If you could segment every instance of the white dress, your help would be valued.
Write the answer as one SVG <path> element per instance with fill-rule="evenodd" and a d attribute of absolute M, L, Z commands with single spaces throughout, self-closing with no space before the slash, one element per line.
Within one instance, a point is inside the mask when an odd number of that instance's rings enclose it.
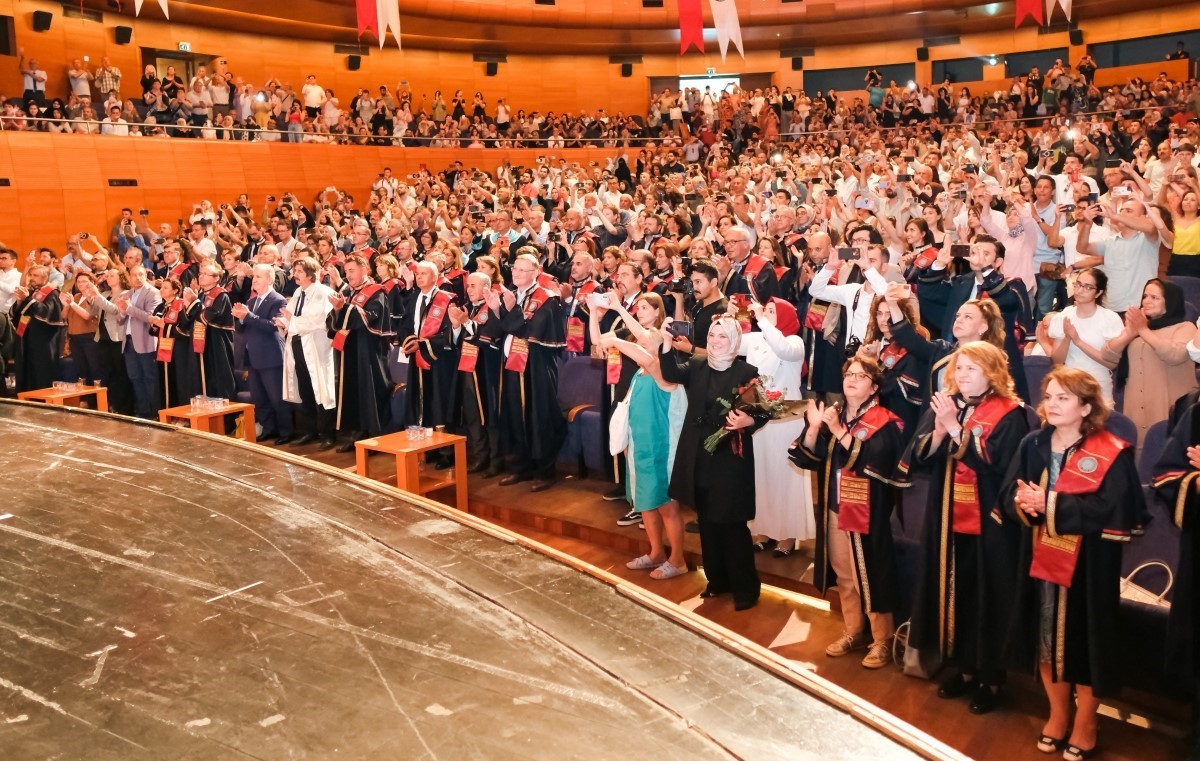
<path fill-rule="evenodd" d="M 788 457 L 788 450 L 793 442 L 804 434 L 805 418 L 801 413 L 768 422 L 754 434 L 756 507 L 756 517 L 750 526 L 752 533 L 775 539 L 808 540 L 816 535 L 816 528 L 809 473 L 794 466 Z M 801 385 L 804 351 L 803 341 L 797 336 L 784 337 L 774 325 L 761 321 L 762 332 L 743 334 L 739 350 L 766 380 L 765 388 L 783 392 L 786 401 L 802 400 Z"/>

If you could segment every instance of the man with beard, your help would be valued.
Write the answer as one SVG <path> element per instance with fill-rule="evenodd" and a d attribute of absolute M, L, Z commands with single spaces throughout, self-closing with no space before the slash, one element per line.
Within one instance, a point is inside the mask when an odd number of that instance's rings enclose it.
<path fill-rule="evenodd" d="M 346 283 L 341 293 L 330 300 L 334 308 L 334 332 L 331 337 L 339 365 L 336 430 L 340 432 L 353 426 L 351 437 L 337 449 L 342 453 L 354 451 L 354 441 L 381 433 L 390 387 L 385 362 L 389 336 L 388 313 L 384 286 L 369 281 L 369 263 L 360 255 L 350 255 L 345 262 Z"/>
<path fill-rule="evenodd" d="M 499 320 L 504 336 L 504 366 L 501 388 L 502 414 L 510 474 L 499 481 L 502 486 L 535 479 L 530 491 L 539 492 L 550 488 L 556 479 L 555 468 L 556 457 L 566 432 L 566 422 L 557 400 L 558 363 L 565 344 L 565 325 L 561 299 L 557 293 L 539 286 L 537 280 L 540 268 L 534 251 L 523 251 L 513 263 L 512 274 L 515 291 L 488 291 L 487 300 L 489 309 Z"/>

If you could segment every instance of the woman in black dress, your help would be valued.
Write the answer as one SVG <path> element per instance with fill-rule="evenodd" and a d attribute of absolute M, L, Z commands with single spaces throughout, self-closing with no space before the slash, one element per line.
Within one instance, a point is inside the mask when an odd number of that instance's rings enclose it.
<path fill-rule="evenodd" d="M 919 423 L 900 467 L 901 472 L 924 471 L 930 474 L 930 493 L 926 505 L 920 567 L 908 643 L 919 651 L 939 652 L 942 661 L 953 668 L 939 686 L 938 697 L 951 698 L 971 694 L 970 712 L 980 714 L 994 710 L 1004 675 L 1002 663 L 1004 627 L 1011 613 L 1012 568 L 1016 565 L 1017 533 L 1015 523 L 999 521 L 998 496 L 1012 454 L 1028 431 L 1028 422 L 1009 373 L 1006 352 L 990 343 L 974 341 L 961 344 L 949 358 L 944 391 L 937 392 Z"/>
<path fill-rule="evenodd" d="M 696 510 L 699 524 L 703 566 L 708 585 L 701 597 L 709 598 L 732 592 L 735 610 L 749 609 L 757 603 L 761 585 L 754 562 L 753 539 L 747 523 L 755 518 L 755 494 L 753 433 L 767 423 L 767 418 L 735 409 L 738 391 L 757 378 L 759 370 L 739 357 L 737 351 L 742 328 L 733 318 L 723 317 L 713 322 L 708 334 L 706 358 L 695 358 L 674 350 L 661 359 L 662 376 L 667 382 L 681 384 L 687 389 L 688 409 L 679 438 L 668 494 L 673 499 Z M 702 446 L 706 438 L 722 427 L 732 431 L 711 454 Z M 674 339 L 668 331 L 669 320 L 661 327 L 666 346 Z"/>
<path fill-rule="evenodd" d="M 1008 635 L 1009 660 L 1023 668 L 1039 670 L 1050 704 L 1050 714 L 1037 744 L 1042 752 L 1062 750 L 1065 761 L 1078 761 L 1092 756 L 1097 748 L 1097 712 L 1101 699 L 1118 691 L 1121 662 L 1114 623 L 1117 619 L 1122 547 L 1147 517 L 1131 445 L 1103 429 L 1109 413 L 1097 380 L 1087 372 L 1062 366 L 1053 369 L 1043 381 L 1043 400 L 1037 412 L 1046 425 L 1022 440 L 1002 487 L 999 500 L 1008 520 L 1019 521 L 1022 533 L 1012 621 Z"/>

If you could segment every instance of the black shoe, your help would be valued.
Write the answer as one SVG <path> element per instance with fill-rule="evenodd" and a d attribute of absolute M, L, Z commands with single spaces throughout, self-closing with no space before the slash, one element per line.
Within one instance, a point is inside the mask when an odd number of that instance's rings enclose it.
<path fill-rule="evenodd" d="M 442 471 L 449 469 L 454 466 L 454 459 L 451 457 L 443 457 L 438 459 L 433 463 L 433 467 L 437 470 Z"/>
<path fill-rule="evenodd" d="M 275 439 L 274 445 L 279 446 L 285 445 L 291 443 L 294 439 L 294 434 L 286 434 L 282 435 Z"/>
<path fill-rule="evenodd" d="M 501 479 L 498 483 L 502 486 L 507 486 L 512 485 L 529 480 L 530 476 L 526 474 L 511 474 Z"/>
<path fill-rule="evenodd" d="M 317 440 L 317 434 L 309 432 L 302 435 L 291 443 L 295 446 L 303 446 L 311 443 Z"/>
<path fill-rule="evenodd" d="M 999 688 L 984 684 L 979 684 L 972 697 L 969 707 L 969 711 L 973 714 L 980 715 L 988 713 L 994 710 L 999 705 Z"/>
<path fill-rule="evenodd" d="M 341 453 L 347 453 L 355 451 L 355 440 L 349 440 L 342 444 L 336 448 L 336 452 Z"/>
<path fill-rule="evenodd" d="M 952 699 L 960 697 L 974 691 L 979 686 L 977 681 L 973 679 L 965 680 L 961 674 L 956 672 L 943 680 L 939 685 L 937 693 L 939 698 L 948 699 Z"/>
<path fill-rule="evenodd" d="M 322 438 L 319 448 L 318 446 L 319 451 L 326 451 L 334 448 L 337 444 L 335 438 L 330 437 L 328 438 Z"/>
<path fill-rule="evenodd" d="M 698 534 L 700 530 L 699 527 L 698 521 L 690 521 L 685 524 L 685 531 L 689 533 L 693 533 Z"/>
<path fill-rule="evenodd" d="M 749 600 L 734 600 L 734 607 L 735 611 L 742 611 L 750 609 L 756 606 L 758 601 L 757 597 Z"/>
<path fill-rule="evenodd" d="M 773 549 L 776 545 L 776 541 L 773 539 L 767 539 L 753 543 L 753 550 L 757 553 Z"/>
<path fill-rule="evenodd" d="M 549 489 L 557 482 L 557 476 L 552 476 L 548 478 L 536 480 L 531 486 L 530 492 L 541 492 Z"/>
<path fill-rule="evenodd" d="M 488 479 L 494 478 L 498 476 L 503 472 L 502 468 L 498 465 L 490 465 L 484 473 L 484 477 Z"/>
<path fill-rule="evenodd" d="M 626 497 L 624 486 L 619 483 L 601 497 L 606 501 L 624 501 Z"/>
<path fill-rule="evenodd" d="M 709 599 L 714 598 L 728 593 L 727 591 L 719 588 L 715 588 L 710 585 L 700 594 L 700 598 Z"/>
<path fill-rule="evenodd" d="M 279 437 L 279 433 L 276 431 L 269 432 L 264 432 L 263 434 L 256 437 L 256 440 L 260 442 L 264 442 L 270 439 L 275 439 Z"/>
<path fill-rule="evenodd" d="M 618 526 L 628 526 L 635 525 L 641 522 L 642 518 L 638 512 L 631 510 L 619 518 L 618 518 L 616 522 Z"/>
<path fill-rule="evenodd" d="M 486 470 L 490 470 L 489 464 L 486 462 L 478 462 L 468 467 L 467 472 L 468 475 L 478 474 Z"/>

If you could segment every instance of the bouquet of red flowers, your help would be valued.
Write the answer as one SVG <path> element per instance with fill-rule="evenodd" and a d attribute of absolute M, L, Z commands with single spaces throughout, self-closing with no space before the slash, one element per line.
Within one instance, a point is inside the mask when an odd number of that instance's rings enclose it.
<path fill-rule="evenodd" d="M 730 397 L 719 397 L 716 401 L 722 417 L 734 409 L 744 412 L 757 420 L 768 421 L 782 417 L 789 409 L 781 391 L 772 391 L 766 389 L 763 377 L 759 376 L 742 386 L 733 389 Z M 735 453 L 741 456 L 741 439 L 742 429 L 733 430 L 723 426 L 707 437 L 703 443 L 704 449 L 711 454 L 715 452 L 722 442 L 733 434 L 737 434 L 733 444 Z"/>

